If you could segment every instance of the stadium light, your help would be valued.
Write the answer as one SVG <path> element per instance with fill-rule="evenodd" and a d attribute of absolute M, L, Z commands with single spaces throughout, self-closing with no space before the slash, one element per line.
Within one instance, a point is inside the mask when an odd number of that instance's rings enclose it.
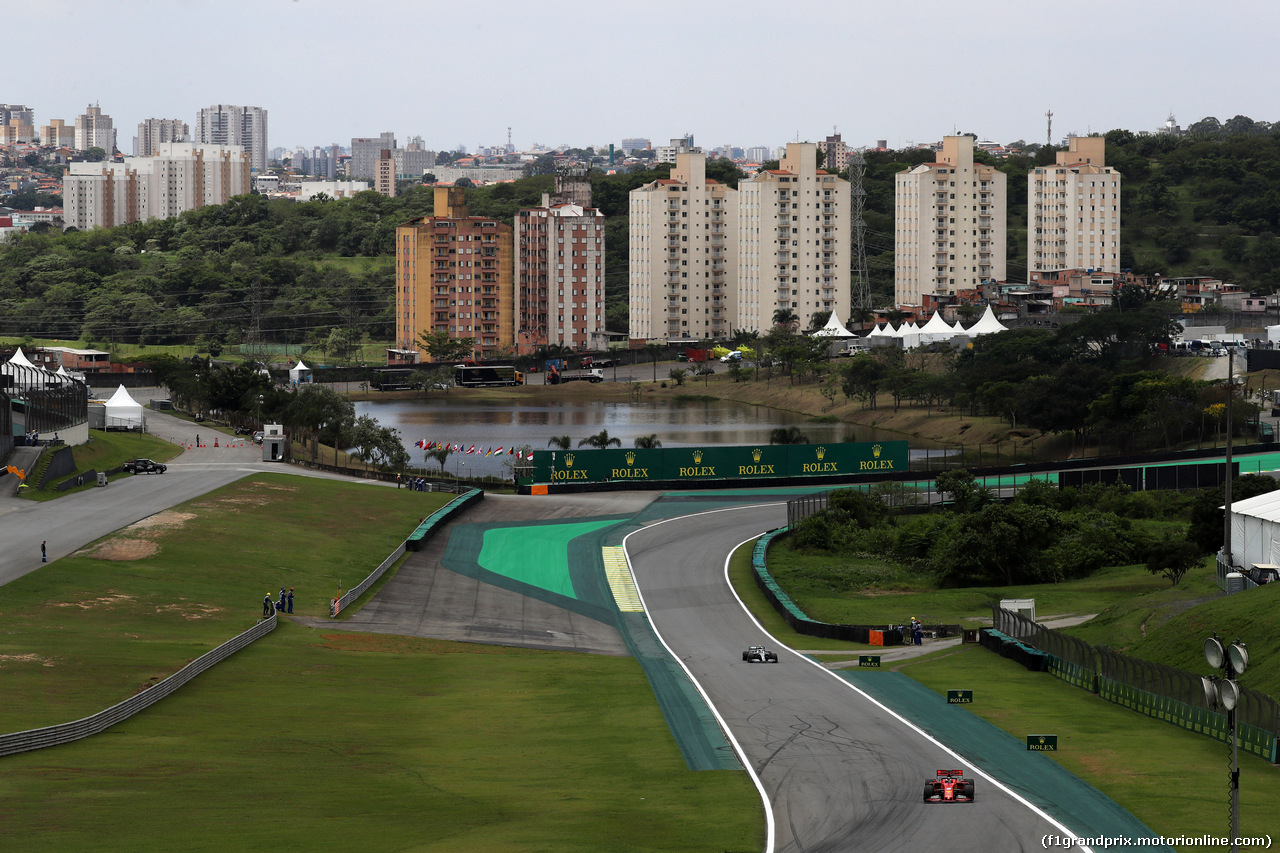
<path fill-rule="evenodd" d="M 1249 656 L 1246 645 L 1237 638 L 1230 646 L 1225 646 L 1216 633 L 1204 641 L 1203 648 L 1206 661 L 1213 669 L 1222 671 L 1222 676 L 1201 677 L 1206 704 L 1211 710 L 1221 708 L 1226 711 L 1231 749 L 1231 770 L 1229 778 L 1230 829 L 1230 851 L 1238 853 L 1239 819 L 1239 780 L 1236 711 L 1241 693 L 1235 679 L 1248 668 Z"/>

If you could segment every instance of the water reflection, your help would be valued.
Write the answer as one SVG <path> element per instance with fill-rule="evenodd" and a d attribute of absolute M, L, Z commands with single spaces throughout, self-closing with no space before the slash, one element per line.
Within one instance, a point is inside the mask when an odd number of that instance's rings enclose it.
<path fill-rule="evenodd" d="M 502 447 L 507 453 L 521 447 L 546 450 L 552 438 L 568 435 L 573 446 L 604 429 L 624 447 L 633 447 L 636 437 L 656 435 L 664 447 L 765 444 L 772 430 L 796 426 L 811 443 L 901 439 L 899 435 L 846 424 L 811 423 L 805 415 L 730 401 L 710 400 L 629 403 L 576 401 L 531 405 L 432 399 L 409 401 L 372 401 L 356 403 L 356 416 L 370 414 L 382 424 L 399 430 L 415 467 L 424 465 L 424 452 L 414 445 L 419 440 L 461 445 L 465 450 L 476 446 L 478 453 L 453 453 L 446 462 L 445 471 L 452 476 L 510 476 L 512 456 L 485 456 L 485 452 Z M 436 468 L 437 461 L 425 461 L 428 468 Z M 913 450 L 924 445 L 912 440 Z"/>

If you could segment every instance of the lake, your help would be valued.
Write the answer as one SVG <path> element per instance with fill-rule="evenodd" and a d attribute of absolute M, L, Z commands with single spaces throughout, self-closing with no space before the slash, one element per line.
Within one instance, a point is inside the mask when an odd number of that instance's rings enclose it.
<path fill-rule="evenodd" d="M 464 476 L 509 476 L 513 457 L 484 457 L 484 451 L 501 447 L 508 451 L 521 447 L 545 451 L 552 437 L 568 435 L 576 448 L 578 442 L 605 429 L 625 447 L 633 447 L 635 438 L 655 434 L 664 447 L 767 444 L 772 429 L 795 426 L 813 443 L 902 439 L 901 435 L 843 423 L 812 423 L 804 415 L 730 401 L 710 400 L 623 403 L 583 401 L 512 405 L 432 399 L 408 401 L 368 401 L 355 403 L 356 416 L 370 414 L 382 424 L 399 430 L 415 467 L 424 464 L 424 451 L 415 446 L 415 441 L 435 441 L 479 448 L 480 454 L 453 453 L 446 464 L 447 473 Z M 912 450 L 925 446 L 912 440 Z M 428 468 L 438 465 L 431 459 Z"/>

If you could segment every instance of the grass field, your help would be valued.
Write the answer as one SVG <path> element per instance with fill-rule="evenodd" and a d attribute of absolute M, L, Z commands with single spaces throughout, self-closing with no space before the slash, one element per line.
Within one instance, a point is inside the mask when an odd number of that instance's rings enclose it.
<path fill-rule="evenodd" d="M 521 851 L 760 850 L 764 820 L 745 772 L 689 772 L 637 663 L 633 659 L 513 649 L 318 629 L 287 623 L 139 716 L 96 736 L 67 746 L 7 757 L 0 780 L 0 850 L 108 850 Z M 295 586 L 295 615 L 322 617 L 339 580 L 345 590 L 361 579 L 428 513 L 449 497 L 272 474 L 246 479 L 156 517 L 4 586 L 0 670 L 7 701 L 0 712 L 0 730 L 11 731 L 75 719 L 121 700 L 256 622 L 264 592 Z"/>

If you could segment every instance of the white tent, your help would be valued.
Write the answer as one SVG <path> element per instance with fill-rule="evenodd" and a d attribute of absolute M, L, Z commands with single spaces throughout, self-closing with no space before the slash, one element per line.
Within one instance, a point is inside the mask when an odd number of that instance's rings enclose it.
<path fill-rule="evenodd" d="M 289 370 L 290 383 L 293 384 L 305 383 L 313 381 L 312 370 L 299 359 L 298 363 Z"/>
<path fill-rule="evenodd" d="M 122 383 L 113 395 L 105 404 L 105 429 L 113 429 L 140 430 L 143 426 L 143 407 L 131 397 Z"/>
<path fill-rule="evenodd" d="M 1273 491 L 1247 499 L 1233 502 L 1231 515 L 1232 539 L 1232 564 L 1246 568 L 1256 564 L 1280 564 L 1280 491 Z"/>
<path fill-rule="evenodd" d="M 975 326 L 971 327 L 967 332 L 969 336 L 973 337 L 981 335 L 1002 332 L 1008 329 L 996 318 L 992 307 L 988 305 L 986 311 Z"/>
<path fill-rule="evenodd" d="M 38 369 L 25 355 L 19 346 L 7 364 L 19 367 Z"/>
<path fill-rule="evenodd" d="M 945 321 L 940 311 L 934 313 L 930 319 L 920 330 L 920 339 L 922 343 L 929 343 L 947 341 L 956 334 L 952 326 Z"/>
<path fill-rule="evenodd" d="M 1276 342 L 1280 341 L 1280 325 L 1273 325 L 1265 327 L 1266 339 L 1267 341 Z"/>
<path fill-rule="evenodd" d="M 822 329 L 818 330 L 813 333 L 813 337 L 838 337 L 849 338 L 854 336 L 840 321 L 836 312 L 833 310 L 826 324 Z"/>
<path fill-rule="evenodd" d="M 899 330 L 903 343 L 903 348 L 908 349 L 919 346 L 922 342 L 920 335 L 920 330 L 913 320 L 903 325 Z"/>

